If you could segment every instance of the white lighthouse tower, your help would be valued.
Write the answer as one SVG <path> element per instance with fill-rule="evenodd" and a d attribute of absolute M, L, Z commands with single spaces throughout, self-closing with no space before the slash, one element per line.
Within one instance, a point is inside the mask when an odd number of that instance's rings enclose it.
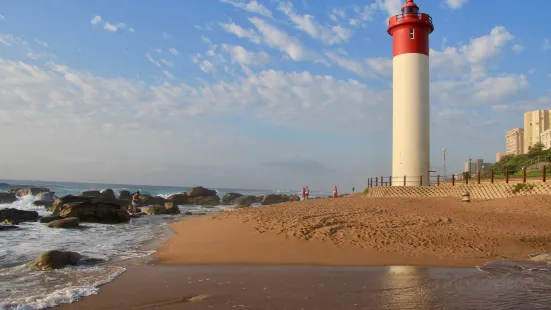
<path fill-rule="evenodd" d="M 401 8 L 401 14 L 391 17 L 389 21 L 388 32 L 393 38 L 393 143 L 392 166 L 392 186 L 410 186 L 429 185 L 430 137 L 429 59 L 429 35 L 433 32 L 434 28 L 431 17 L 427 14 L 419 13 L 419 7 L 411 0 L 406 0 L 406 4 Z"/>

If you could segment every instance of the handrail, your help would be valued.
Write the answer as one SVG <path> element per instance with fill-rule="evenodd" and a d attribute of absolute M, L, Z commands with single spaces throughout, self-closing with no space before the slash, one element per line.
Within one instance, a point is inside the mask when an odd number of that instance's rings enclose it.
<path fill-rule="evenodd" d="M 406 14 L 400 14 L 392 16 L 389 20 L 389 25 L 391 25 L 393 20 L 399 23 L 402 19 L 407 18 L 413 18 L 433 24 L 432 23 L 432 18 L 430 15 L 423 13 L 408 13 Z"/>

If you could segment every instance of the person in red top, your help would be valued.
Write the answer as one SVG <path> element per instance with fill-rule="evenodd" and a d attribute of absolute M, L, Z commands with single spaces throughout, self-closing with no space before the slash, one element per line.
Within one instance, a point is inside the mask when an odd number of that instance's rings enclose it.
<path fill-rule="evenodd" d="M 337 187 L 338 186 L 334 185 L 333 190 L 333 198 L 338 198 L 338 192 Z"/>
<path fill-rule="evenodd" d="M 304 186 L 302 189 L 302 196 L 303 200 L 306 200 L 306 189 Z"/>

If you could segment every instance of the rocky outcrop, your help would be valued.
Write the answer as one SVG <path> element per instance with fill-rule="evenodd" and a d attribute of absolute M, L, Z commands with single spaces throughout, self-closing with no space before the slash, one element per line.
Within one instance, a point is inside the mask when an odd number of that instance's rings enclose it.
<path fill-rule="evenodd" d="M 165 202 L 164 206 L 166 215 L 167 214 L 180 214 L 181 212 L 177 204 L 173 202 Z"/>
<path fill-rule="evenodd" d="M 121 190 L 119 193 L 119 199 L 122 200 L 131 200 L 131 193 L 127 190 Z"/>
<path fill-rule="evenodd" d="M 36 222 L 38 219 L 38 213 L 35 211 L 28 211 L 20 210 L 12 208 L 7 208 L 3 209 L 0 209 L 0 221 L 8 220 L 10 222 Z"/>
<path fill-rule="evenodd" d="M 200 186 L 199 187 L 195 187 L 188 191 L 187 194 L 188 198 L 192 198 L 191 199 L 198 197 L 208 197 L 215 196 L 217 195 L 215 190 L 211 190 Z"/>
<path fill-rule="evenodd" d="M 31 268 L 44 271 L 64 268 L 68 265 L 77 265 L 82 257 L 81 255 L 75 252 L 66 252 L 55 250 L 51 251 L 48 251 L 40 254 L 39 257 L 34 260 L 27 265 Z"/>
<path fill-rule="evenodd" d="M 178 193 L 180 194 L 175 194 L 170 196 L 167 198 L 167 202 L 171 202 L 176 204 L 177 205 L 184 205 L 188 204 L 188 197 L 187 193 Z"/>
<path fill-rule="evenodd" d="M 4 225 L 0 224 L 0 231 L 14 230 L 19 229 L 19 227 L 15 225 Z"/>
<path fill-rule="evenodd" d="M 220 200 L 219 196 L 215 195 L 216 196 L 200 196 L 192 198 L 191 198 L 189 203 L 194 205 L 209 206 L 213 206 L 220 205 Z"/>
<path fill-rule="evenodd" d="M 30 187 L 29 188 L 25 188 L 17 189 L 15 191 L 16 196 L 21 197 L 29 195 L 35 196 L 43 192 L 50 192 L 50 190 L 46 188 L 42 188 Z M 10 190 L 10 192 L 13 192 L 15 190 Z"/>
<path fill-rule="evenodd" d="M 60 216 L 45 216 L 39 219 L 40 224 L 41 223 L 50 223 L 50 222 L 62 219 Z"/>
<path fill-rule="evenodd" d="M 63 218 L 76 217 L 82 222 L 87 222 L 106 223 L 111 224 L 128 222 L 130 219 L 128 212 L 122 208 L 120 204 L 104 201 L 90 200 L 92 201 L 75 202 L 63 204 L 60 208 L 59 215 Z"/>
<path fill-rule="evenodd" d="M 247 195 L 249 196 L 242 196 L 235 199 L 231 201 L 231 204 L 235 206 L 243 207 L 247 207 L 256 202 L 258 198 L 255 196 Z"/>
<path fill-rule="evenodd" d="M 76 202 L 82 202 L 93 201 L 95 197 L 91 196 L 78 196 L 69 195 L 58 198 L 54 201 L 51 208 L 51 211 L 53 215 L 59 215 L 61 208 L 64 204 Z"/>
<path fill-rule="evenodd" d="M 144 195 L 140 195 L 140 205 L 142 206 L 159 205 L 163 205 L 166 201 L 167 200 L 162 197 L 158 196 Z"/>
<path fill-rule="evenodd" d="M 149 215 L 158 215 L 165 214 L 166 212 L 164 205 L 149 205 L 151 206 L 141 207 L 141 212 L 146 214 Z"/>
<path fill-rule="evenodd" d="M 65 218 L 56 220 L 49 222 L 46 226 L 50 228 L 76 228 L 78 227 L 80 223 L 78 218 L 74 217 L 68 217 L 70 218 Z"/>
<path fill-rule="evenodd" d="M 38 199 L 33 202 L 33 205 L 38 206 L 42 206 L 46 208 L 46 209 L 50 209 L 53 204 L 54 200 L 58 198 L 55 194 L 54 192 L 43 192 L 38 194 L 36 198 Z"/>
<path fill-rule="evenodd" d="M 98 190 L 91 190 L 87 191 L 83 191 L 81 194 L 81 196 L 92 197 L 96 197 L 101 198 L 103 197 L 102 193 Z"/>
<path fill-rule="evenodd" d="M 0 192 L 0 204 L 9 204 L 14 202 L 17 201 L 17 197 L 16 197 L 15 193 L 12 193 Z"/>
<path fill-rule="evenodd" d="M 281 203 L 290 201 L 290 197 L 286 195 L 280 194 L 270 194 L 264 196 L 261 202 L 262 205 L 269 205 Z"/>
<path fill-rule="evenodd" d="M 117 199 L 115 194 L 113 190 L 111 189 L 106 189 L 100 192 L 104 199 L 112 201 Z"/>
<path fill-rule="evenodd" d="M 300 201 L 300 197 L 298 195 L 294 194 L 290 196 L 289 197 L 289 201 L 293 201 L 292 202 L 296 201 Z"/>
<path fill-rule="evenodd" d="M 222 198 L 221 200 L 222 204 L 229 205 L 236 199 L 242 197 L 243 195 L 239 193 L 235 193 L 231 192 L 230 193 L 226 193 Z"/>

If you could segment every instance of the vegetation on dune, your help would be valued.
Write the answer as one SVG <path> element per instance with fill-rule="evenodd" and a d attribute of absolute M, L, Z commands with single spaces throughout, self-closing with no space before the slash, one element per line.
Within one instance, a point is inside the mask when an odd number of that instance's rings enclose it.
<path fill-rule="evenodd" d="M 539 142 L 529 147 L 528 154 L 521 154 L 516 156 L 511 154 L 503 156 L 500 161 L 494 164 L 491 169 L 496 174 L 504 174 L 505 170 L 509 170 L 509 174 L 521 173 L 522 168 L 537 162 L 544 162 L 548 163 L 551 162 L 551 149 L 546 150 L 544 145 Z"/>

